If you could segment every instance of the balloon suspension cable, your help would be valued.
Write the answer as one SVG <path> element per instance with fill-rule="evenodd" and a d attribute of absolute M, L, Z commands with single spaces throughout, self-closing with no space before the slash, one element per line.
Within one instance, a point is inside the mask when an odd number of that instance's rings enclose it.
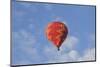
<path fill-rule="evenodd" d="M 58 48 L 58 52 L 60 50 L 59 46 Z"/>

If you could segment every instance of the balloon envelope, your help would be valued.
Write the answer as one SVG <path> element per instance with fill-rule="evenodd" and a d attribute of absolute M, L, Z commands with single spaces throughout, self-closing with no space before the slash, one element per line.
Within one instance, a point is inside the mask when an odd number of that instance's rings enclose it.
<path fill-rule="evenodd" d="M 62 44 L 63 42 L 66 38 L 68 33 L 68 29 L 65 25 L 65 24 L 59 21 L 55 21 L 50 23 L 49 23 L 46 29 L 46 35 L 48 39 L 49 40 L 54 43 L 54 44 L 58 49 L 59 51 L 59 48 Z"/>

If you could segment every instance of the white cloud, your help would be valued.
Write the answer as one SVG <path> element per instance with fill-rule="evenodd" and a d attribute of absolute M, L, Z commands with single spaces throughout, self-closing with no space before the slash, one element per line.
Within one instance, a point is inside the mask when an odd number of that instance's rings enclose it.
<path fill-rule="evenodd" d="M 80 57 L 77 51 L 75 50 L 71 50 L 67 52 L 68 51 L 59 51 L 54 48 L 52 49 L 51 47 L 47 47 L 49 48 L 43 51 L 45 51 L 45 56 L 49 58 L 50 59 L 46 59 L 48 60 L 43 63 L 52 63 L 65 62 L 69 62 L 78 61 L 76 60 Z"/>
<path fill-rule="evenodd" d="M 95 48 L 88 48 L 84 50 L 83 49 L 83 54 L 81 55 L 78 51 L 74 49 L 76 45 L 77 46 L 79 45 L 77 45 L 79 42 L 79 38 L 78 38 L 74 36 L 67 36 L 69 37 L 65 40 L 60 49 L 60 50 L 59 52 L 55 46 L 50 44 L 49 46 L 47 45 L 43 47 L 42 56 L 39 54 L 38 55 L 38 51 L 35 47 L 36 42 L 35 35 L 34 37 L 31 33 L 24 30 L 20 30 L 22 31 L 12 33 L 14 34 L 14 39 L 15 37 L 14 42 L 17 38 L 17 42 L 18 40 L 20 44 L 16 46 L 20 46 L 19 50 L 20 48 L 24 53 L 25 51 L 27 56 L 28 54 L 29 58 L 27 59 L 20 60 L 22 61 L 17 64 L 24 64 L 28 63 L 26 64 L 30 63 L 28 64 L 33 63 L 31 64 L 40 63 L 52 63 L 65 62 L 69 62 L 84 61 L 88 61 L 95 60 Z M 33 61 L 35 62 L 30 62 Z M 43 58 L 44 56 L 44 60 Z"/>
<path fill-rule="evenodd" d="M 61 49 L 74 49 L 75 47 L 75 45 L 76 47 L 79 41 L 79 39 L 77 37 L 73 36 L 68 36 L 64 42 L 61 47 Z"/>
<path fill-rule="evenodd" d="M 49 4 L 44 4 L 45 8 L 50 11 L 53 9 L 53 6 Z"/>
<path fill-rule="evenodd" d="M 90 34 L 89 39 L 89 44 L 91 47 L 95 47 L 96 43 L 95 45 L 95 34 Z"/>
<path fill-rule="evenodd" d="M 67 38 L 64 43 L 62 45 L 60 49 L 60 51 L 57 51 L 56 47 L 46 47 L 44 51 L 45 55 L 49 57 L 50 58 L 46 61 L 44 62 L 48 63 L 52 63 L 65 62 L 71 62 L 84 61 L 90 61 L 95 60 L 95 48 L 93 47 L 94 48 L 90 48 L 88 47 L 87 49 L 83 50 L 83 54 L 80 54 L 78 51 L 74 50 L 75 46 L 79 46 L 77 44 L 79 43 L 79 39 L 78 38 L 74 36 L 70 36 L 69 38 L 68 36 L 68 40 Z M 68 49 L 70 50 L 67 50 Z"/>
<path fill-rule="evenodd" d="M 60 50 L 59 52 L 55 46 L 46 46 L 44 49 L 44 55 L 48 58 L 47 61 L 43 62 L 46 63 L 52 63 L 65 62 L 71 62 L 77 60 L 79 56 L 78 52 L 75 50 L 73 50 L 74 46 L 78 43 L 78 38 L 74 37 L 75 36 L 70 36 L 69 38 L 68 36 L 68 40 L 67 38 L 64 43 L 62 45 L 60 49 Z"/>
<path fill-rule="evenodd" d="M 17 32 L 14 32 L 12 33 L 12 39 L 13 41 L 12 42 L 13 42 L 13 46 L 12 46 L 13 48 L 12 48 L 14 53 L 13 53 L 13 57 L 15 57 L 15 59 L 18 58 L 19 56 L 24 56 L 18 60 L 13 61 L 13 64 L 26 64 L 26 62 L 30 63 L 31 62 L 31 60 L 34 60 L 35 58 L 39 58 L 39 56 L 38 57 L 37 51 L 35 47 L 36 44 L 35 43 L 36 42 L 35 36 L 32 35 L 30 32 L 24 30 L 21 30 Z M 23 52 L 23 54 L 21 54 L 20 52 Z M 17 54 L 18 56 L 16 56 L 14 54 Z M 27 57 L 29 57 L 27 58 Z M 17 53 L 18 53 L 18 54 Z"/>
<path fill-rule="evenodd" d="M 13 35 L 12 33 L 14 40 L 15 41 L 19 41 L 17 42 L 21 45 L 18 45 L 21 46 L 22 44 L 22 46 L 26 45 L 30 45 L 34 44 L 36 39 L 34 39 L 35 37 L 34 35 L 33 37 L 31 33 L 24 30 L 21 30 L 17 32 L 13 32 Z"/>
<path fill-rule="evenodd" d="M 95 48 L 89 48 L 85 50 L 83 56 L 78 59 L 81 61 L 90 61 L 95 60 Z"/>
<path fill-rule="evenodd" d="M 78 52 L 75 50 L 71 50 L 71 51 L 58 54 L 59 56 L 55 58 L 58 58 L 57 62 L 72 62 L 77 61 L 77 60 L 79 56 Z"/>
<path fill-rule="evenodd" d="M 95 34 L 90 34 L 88 39 L 89 41 L 88 45 L 90 46 L 88 48 L 84 50 L 83 54 L 84 55 L 80 57 L 79 60 L 82 61 L 88 61 L 95 60 L 95 56 L 96 58 L 95 53 L 95 48 L 96 50 L 95 45 L 96 45 L 95 42 Z"/>
<path fill-rule="evenodd" d="M 78 52 L 74 50 L 71 50 L 68 54 L 70 58 L 74 61 L 76 61 L 80 56 Z"/>
<path fill-rule="evenodd" d="M 76 60 L 76 59 L 78 56 L 78 52 L 74 50 L 71 49 L 75 47 L 74 46 L 78 43 L 78 38 L 74 37 L 75 36 L 70 36 L 70 38 L 69 36 L 67 40 L 66 38 L 66 41 L 61 45 L 63 46 L 59 49 L 61 49 L 59 52 L 55 46 L 50 44 L 50 46 L 45 46 L 43 52 L 43 56 L 44 54 L 45 58 L 44 62 L 41 63 L 51 63 L 63 62 L 67 62 Z M 40 61 L 41 62 L 42 56 L 38 54 L 38 50 L 36 50 L 35 46 L 34 48 L 36 40 L 34 36 L 33 37 L 31 33 L 24 30 L 20 30 L 22 31 L 14 32 L 13 33 L 14 37 L 13 35 L 14 39 L 15 37 L 14 42 L 17 41 L 18 41 L 17 47 L 18 45 L 19 47 L 19 49 L 24 52 L 26 52 L 26 55 L 29 55 L 31 59 L 30 61 L 33 60 L 37 61 L 35 62 Z M 29 59 L 24 59 L 22 60 L 21 60 L 20 64 L 26 64 L 24 63 L 29 62 Z M 70 49 L 70 51 L 65 50 L 67 49 Z M 19 65 L 19 62 L 18 63 Z"/>

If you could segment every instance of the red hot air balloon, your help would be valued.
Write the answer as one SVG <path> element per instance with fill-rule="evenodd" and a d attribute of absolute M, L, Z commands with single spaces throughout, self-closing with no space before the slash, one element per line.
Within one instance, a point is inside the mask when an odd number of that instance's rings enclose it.
<path fill-rule="evenodd" d="M 65 25 L 65 24 L 59 21 L 54 21 L 50 23 L 49 23 L 46 29 L 46 35 L 49 41 L 50 39 L 51 43 L 52 41 L 53 43 L 58 49 L 59 52 L 59 49 L 62 44 L 66 38 L 68 33 L 68 29 Z"/>

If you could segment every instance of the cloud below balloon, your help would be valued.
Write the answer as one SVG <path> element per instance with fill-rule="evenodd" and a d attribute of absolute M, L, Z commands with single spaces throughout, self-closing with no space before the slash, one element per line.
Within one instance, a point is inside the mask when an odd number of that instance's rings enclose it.
<path fill-rule="evenodd" d="M 38 49 L 42 48 L 36 45 L 38 43 L 35 37 L 37 36 L 34 36 L 29 32 L 25 30 L 19 30 L 21 31 L 13 32 L 13 45 L 14 43 L 13 49 L 13 53 L 14 51 L 13 55 L 14 61 L 12 61 L 15 63 L 12 63 L 16 65 L 19 64 L 30 64 L 45 63 L 54 63 L 67 62 L 71 62 L 84 61 L 95 60 L 95 47 L 85 49 L 82 54 L 73 48 L 75 48 L 75 46 L 79 46 L 77 44 L 79 43 L 80 39 L 78 37 L 72 36 L 68 36 L 68 37 L 62 45 L 60 49 L 60 51 L 58 51 L 56 47 L 55 47 L 50 44 L 50 46 L 46 46 L 46 44 L 42 49 L 44 50 L 40 52 Z M 91 42 L 95 41 L 96 40 L 89 38 L 94 41 Z M 17 59 L 14 58 L 15 57 L 17 57 Z M 14 55 L 18 54 L 17 55 L 17 56 Z M 14 62 L 15 60 L 17 61 L 15 62 Z M 43 45 L 42 43 L 41 45 Z M 15 49 L 16 48 L 18 49 Z"/>

